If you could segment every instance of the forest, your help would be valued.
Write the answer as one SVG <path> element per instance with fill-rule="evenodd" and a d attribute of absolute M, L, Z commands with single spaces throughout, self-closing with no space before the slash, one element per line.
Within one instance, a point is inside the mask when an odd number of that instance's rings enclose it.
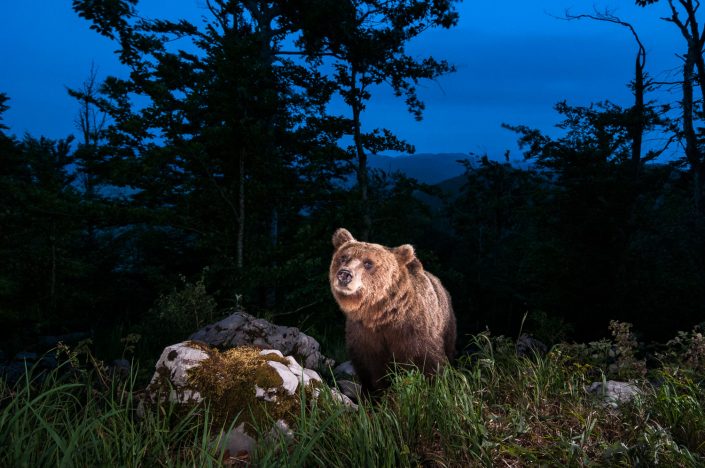
<path fill-rule="evenodd" d="M 633 105 L 624 108 L 607 101 L 575 107 L 568 100 L 555 104 L 561 135 L 550 137 L 540 129 L 512 125 L 529 165 L 523 168 L 484 156 L 479 164 L 466 163 L 463 178 L 434 185 L 368 168 L 368 155 L 413 151 L 412 143 L 398 139 L 392 127 L 363 131 L 366 107 L 381 86 L 389 86 L 414 116 L 421 120 L 425 104 L 417 96 L 417 84 L 453 72 L 453 64 L 431 57 L 412 57 L 404 51 L 408 42 L 431 28 L 452 28 L 459 18 L 453 1 L 383 2 L 260 2 L 210 1 L 202 23 L 140 17 L 136 1 L 73 1 L 73 9 L 96 32 L 113 40 L 130 76 L 99 81 L 93 71 L 81 86 L 68 91 L 76 100 L 77 134 L 57 141 L 34 135 L 12 136 L 3 125 L 0 226 L 0 326 L 7 351 L 15 351 L 43 335 L 90 331 L 96 343 L 110 344 L 129 333 L 139 333 L 152 352 L 233 306 L 332 336 L 341 336 L 343 321 L 329 291 L 327 276 L 333 230 L 345 226 L 359 238 L 387 245 L 414 244 L 426 268 L 440 277 L 452 295 L 461 336 L 489 329 L 492 333 L 515 335 L 520 327 L 549 343 L 605 336 L 610 319 L 632 322 L 643 340 L 664 340 L 701 322 L 705 314 L 705 144 L 702 129 L 705 76 L 697 7 L 682 9 L 675 1 L 672 24 L 683 32 L 682 71 L 676 102 L 655 102 L 649 93 L 660 85 L 648 73 L 643 45 L 635 53 Z M 168 297 L 178 293 L 205 302 L 209 314 L 195 315 L 187 310 L 165 312 Z M 661 158 L 665 148 L 641 143 L 648 132 L 661 132 L 675 158 Z M 335 97 L 345 102 L 346 115 L 331 114 L 329 104 Z M 607 12 L 587 19 L 623 23 Z M 0 112 L 12 105 L 12 96 L 2 95 Z"/>
<path fill-rule="evenodd" d="M 2 115 L 14 105 L 11 94 L 0 93 L 0 360 L 24 351 L 45 352 L 47 337 L 89 337 L 90 356 L 109 360 L 131 352 L 148 374 L 162 349 L 236 310 L 299 328 L 321 341 L 324 351 L 339 357 L 346 322 L 331 294 L 328 275 L 334 230 L 344 226 L 359 239 L 390 246 L 412 243 L 425 268 L 440 278 L 450 293 L 458 322 L 458 354 L 481 353 L 471 374 L 450 374 L 432 381 L 401 375 L 393 383 L 394 404 L 373 406 L 351 425 L 367 430 L 380 423 L 393 460 L 362 463 L 417 466 L 434 458 L 490 466 L 503 460 L 583 466 L 610 454 L 628 463 L 659 463 L 648 447 L 680 467 L 704 460 L 705 413 L 701 385 L 705 348 L 701 335 L 705 314 L 705 25 L 697 0 L 666 0 L 672 15 L 662 19 L 682 37 L 677 78 L 666 83 L 655 78 L 637 27 L 607 10 L 563 18 L 605 22 L 630 32 L 624 46 L 635 49 L 631 105 L 621 106 L 606 100 L 587 105 L 573 105 L 570 96 L 555 104 L 558 132 L 513 122 L 505 125 L 522 150 L 525 165 L 491 155 L 470 153 L 456 162 L 464 175 L 435 184 L 371 167 L 371 156 L 414 153 L 413 142 L 396 137 L 395 127 L 369 129 L 365 112 L 382 88 L 390 89 L 414 119 L 422 120 L 426 104 L 419 96 L 419 86 L 456 70 L 443 56 L 413 56 L 406 48 L 430 30 L 456 27 L 459 0 L 279 0 L 267 1 L 205 0 L 205 15 L 197 21 L 142 17 L 137 0 L 73 0 L 72 9 L 96 34 L 112 40 L 129 75 L 100 78 L 93 69 L 81 85 L 67 90 L 76 102 L 65 118 L 76 119 L 77 133 L 61 139 L 12 134 Z M 647 375 L 637 358 L 653 365 L 658 342 L 684 346 L 679 358 L 697 373 L 663 375 L 647 411 L 639 406 L 622 419 L 609 412 L 596 412 L 576 389 L 600 376 L 592 367 L 552 350 L 546 361 L 499 364 L 506 340 L 528 333 L 548 346 L 596 341 L 613 333 L 621 378 Z M 456 428 L 437 425 L 459 405 L 445 384 L 491 403 L 492 415 L 467 405 L 474 422 L 463 419 Z M 511 388 L 544 390 L 589 415 L 574 424 L 551 411 L 563 411 Z M 8 423 L 21 394 L 0 384 L 0 425 L 7 434 L 31 432 Z M 297 437 L 318 445 L 319 436 L 307 429 L 332 422 L 316 412 L 303 416 Z M 561 421 L 560 434 L 585 434 L 547 453 L 548 421 Z M 663 445 L 629 427 L 665 428 L 674 421 L 673 445 Z M 312 460 L 304 443 L 293 452 L 304 466 L 343 466 L 353 462 Z M 410 433 L 393 440 L 384 411 L 409 422 Z M 676 416 L 670 398 L 678 393 L 699 402 Z M 656 99 L 654 91 L 667 86 L 674 91 L 669 102 Z M 424 394 L 438 413 L 418 413 Z M 513 412 L 508 407 L 535 408 L 546 417 Z M 170 457 L 184 441 L 163 442 Z M 112 452 L 117 463 L 137 467 L 150 461 L 129 462 Z M 153 420 L 144 434 L 166 431 Z M 658 0 L 635 0 L 647 12 Z M 152 444 L 150 437 L 134 432 L 136 443 Z M 371 458 L 387 453 L 366 444 Z M 591 418 L 599 418 L 599 435 L 592 431 Z M 509 429 L 518 442 L 505 446 Z M 3 461 L 24 459 L 8 451 Z M 409 449 L 404 440 L 423 440 Z M 530 420 L 534 429 L 516 429 Z M 28 389 L 26 408 L 34 407 Z M 659 145 L 646 137 L 657 133 Z"/>

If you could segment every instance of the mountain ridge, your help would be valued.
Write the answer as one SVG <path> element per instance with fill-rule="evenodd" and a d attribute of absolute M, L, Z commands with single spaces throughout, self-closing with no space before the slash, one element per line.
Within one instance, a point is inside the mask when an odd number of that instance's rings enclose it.
<path fill-rule="evenodd" d="M 457 161 L 468 160 L 473 167 L 480 167 L 482 157 L 474 154 L 466 153 L 416 153 L 418 154 L 395 156 L 369 154 L 368 159 L 368 168 L 380 170 L 389 173 L 400 172 L 409 177 L 430 185 L 435 185 L 465 174 L 465 166 Z M 528 162 L 517 160 L 509 160 L 512 167 L 525 169 L 529 166 Z"/>

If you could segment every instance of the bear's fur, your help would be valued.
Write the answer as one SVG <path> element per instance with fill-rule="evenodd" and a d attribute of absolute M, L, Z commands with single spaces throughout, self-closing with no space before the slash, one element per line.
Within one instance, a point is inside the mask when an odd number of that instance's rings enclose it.
<path fill-rule="evenodd" d="M 453 356 L 455 349 L 456 323 L 449 294 L 435 276 L 425 271 L 412 246 L 407 244 L 392 249 L 378 244 L 357 241 L 346 229 L 340 228 L 334 233 L 332 241 L 335 249 L 329 272 L 332 293 L 346 317 L 346 348 L 365 392 L 381 389 L 389 385 L 385 378 L 393 362 L 414 365 L 428 375 L 433 374 Z"/>

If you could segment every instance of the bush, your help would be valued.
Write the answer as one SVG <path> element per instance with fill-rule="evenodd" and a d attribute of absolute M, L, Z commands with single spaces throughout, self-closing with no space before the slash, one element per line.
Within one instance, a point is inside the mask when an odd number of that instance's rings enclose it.
<path fill-rule="evenodd" d="M 160 296 L 153 307 L 149 310 L 140 328 L 140 333 L 148 344 L 150 351 L 156 352 L 166 345 L 185 339 L 191 334 L 205 325 L 216 321 L 217 301 L 207 292 L 204 278 L 206 271 L 205 269 L 200 278 L 194 283 L 189 282 L 185 277 L 181 275 L 182 288 L 173 290 L 167 294 Z"/>

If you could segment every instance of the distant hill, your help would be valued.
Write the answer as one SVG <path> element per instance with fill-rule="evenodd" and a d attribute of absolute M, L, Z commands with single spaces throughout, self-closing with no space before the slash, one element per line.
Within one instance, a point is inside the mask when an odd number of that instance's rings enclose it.
<path fill-rule="evenodd" d="M 474 160 L 474 157 L 467 154 L 459 153 L 441 153 L 437 154 L 425 153 L 410 155 L 393 157 L 381 155 L 368 155 L 368 167 L 374 169 L 379 169 L 388 173 L 401 172 L 409 177 L 414 178 L 420 182 L 430 184 L 436 184 L 448 179 L 464 174 L 464 167 L 456 161 L 466 159 Z"/>
<path fill-rule="evenodd" d="M 434 185 L 463 175 L 465 171 L 464 166 L 456 161 L 468 159 L 474 167 L 480 166 L 480 156 L 461 153 L 420 153 L 418 154 L 398 156 L 368 155 L 368 167 L 372 169 L 379 169 L 389 173 L 400 172 L 423 183 Z M 512 167 L 526 169 L 530 164 L 526 162 L 519 160 L 511 160 Z"/>
<path fill-rule="evenodd" d="M 460 175 L 442 181 L 434 185 L 441 190 L 442 193 L 451 200 L 455 199 L 459 195 L 462 188 L 468 179 L 464 175 Z M 423 202 L 433 211 L 437 211 L 443 209 L 443 201 L 441 198 L 419 191 L 415 191 L 414 197 Z"/>
<path fill-rule="evenodd" d="M 460 166 L 463 170 L 461 174 L 443 180 L 437 183 L 432 184 L 442 192 L 448 200 L 453 200 L 459 196 L 463 187 L 467 182 L 467 178 L 464 172 L 464 167 Z M 443 208 L 443 200 L 436 196 L 429 195 L 418 190 L 413 196 L 427 204 L 432 210 L 436 211 Z M 527 170 L 531 167 L 531 163 L 524 161 L 510 160 L 512 168 L 519 170 Z M 476 168 L 481 164 L 476 160 L 471 159 L 473 169 Z"/>

